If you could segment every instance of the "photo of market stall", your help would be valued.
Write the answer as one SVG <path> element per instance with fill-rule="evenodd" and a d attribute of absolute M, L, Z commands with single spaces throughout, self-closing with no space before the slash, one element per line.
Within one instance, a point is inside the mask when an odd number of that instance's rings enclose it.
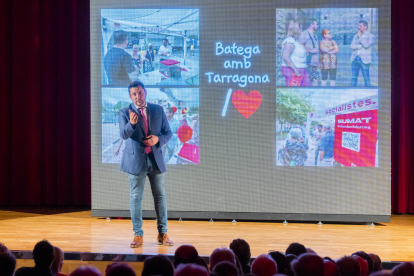
<path fill-rule="evenodd" d="M 101 30 L 102 66 L 101 70 L 102 78 L 102 85 L 123 86 L 131 81 L 140 80 L 146 85 L 199 85 L 199 13 L 197 9 L 101 9 Z"/>

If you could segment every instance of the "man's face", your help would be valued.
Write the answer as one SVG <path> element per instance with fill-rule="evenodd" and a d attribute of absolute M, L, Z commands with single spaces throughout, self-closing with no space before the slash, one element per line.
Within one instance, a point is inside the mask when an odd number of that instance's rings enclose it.
<path fill-rule="evenodd" d="M 167 40 L 163 40 L 163 44 L 164 46 L 168 46 L 168 41 Z"/>
<path fill-rule="evenodd" d="M 365 32 L 367 28 L 363 23 L 359 23 L 358 27 L 359 28 L 357 29 L 363 33 Z"/>
<path fill-rule="evenodd" d="M 173 112 L 172 112 L 168 110 L 166 112 L 166 116 L 168 120 L 171 120 L 173 117 Z"/>
<path fill-rule="evenodd" d="M 313 24 L 312 27 L 313 25 L 313 30 L 316 31 L 317 31 L 318 27 L 318 24 L 315 20 Z"/>
<path fill-rule="evenodd" d="M 136 87 L 134 87 L 130 88 L 130 98 L 135 105 L 139 107 L 143 107 L 144 106 L 146 102 L 146 98 L 147 92 L 140 86 Z"/>
<path fill-rule="evenodd" d="M 318 126 L 318 131 L 321 132 L 322 131 L 322 127 L 320 126 Z"/>

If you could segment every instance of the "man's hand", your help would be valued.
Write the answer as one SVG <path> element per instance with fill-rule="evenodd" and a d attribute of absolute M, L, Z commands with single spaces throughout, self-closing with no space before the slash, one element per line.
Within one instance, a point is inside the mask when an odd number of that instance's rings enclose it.
<path fill-rule="evenodd" d="M 159 140 L 158 136 L 152 135 L 149 136 L 145 138 L 147 139 L 143 141 L 144 145 L 147 146 L 153 146 L 157 144 Z"/>
<path fill-rule="evenodd" d="M 133 113 L 130 109 L 129 111 L 129 113 L 130 121 L 131 125 L 135 125 L 138 121 L 138 116 L 134 111 Z"/>
<path fill-rule="evenodd" d="M 357 34 L 359 38 L 360 37 L 362 36 L 362 32 L 360 31 L 359 30 Z"/>

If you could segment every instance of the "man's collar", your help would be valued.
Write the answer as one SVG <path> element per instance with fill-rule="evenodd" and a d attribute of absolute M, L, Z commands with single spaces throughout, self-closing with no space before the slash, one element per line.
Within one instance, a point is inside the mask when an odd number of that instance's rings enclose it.
<path fill-rule="evenodd" d="M 134 106 L 135 106 L 137 110 L 144 108 L 148 108 L 147 103 L 147 101 L 143 107 L 138 107 L 138 106 L 134 104 Z"/>

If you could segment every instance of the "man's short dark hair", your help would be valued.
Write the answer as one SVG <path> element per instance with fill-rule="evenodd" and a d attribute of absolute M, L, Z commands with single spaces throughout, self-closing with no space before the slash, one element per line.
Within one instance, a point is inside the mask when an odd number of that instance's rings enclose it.
<path fill-rule="evenodd" d="M 36 244 L 33 250 L 33 257 L 34 261 L 37 266 L 50 267 L 53 261 L 54 255 L 54 247 L 46 240 L 42 240 Z"/>
<path fill-rule="evenodd" d="M 116 276 L 120 275 L 125 276 L 136 276 L 136 275 L 132 268 L 127 265 L 128 264 L 122 263 L 113 263 L 109 265 L 108 264 L 106 271 L 106 276 Z"/>
<path fill-rule="evenodd" d="M 322 258 L 317 255 L 313 254 L 303 254 L 297 260 L 293 260 L 291 265 L 295 276 L 324 276 L 324 263 Z"/>
<path fill-rule="evenodd" d="M 142 272 L 142 276 L 158 275 L 167 276 L 173 276 L 174 274 L 174 269 L 173 265 L 169 259 L 166 256 L 162 255 L 157 255 L 150 257 L 145 260 Z"/>
<path fill-rule="evenodd" d="M 372 259 L 368 254 L 363 251 L 359 251 L 354 253 L 351 255 L 356 255 L 361 257 L 362 258 L 367 261 L 368 265 L 369 273 L 370 275 L 373 271 L 373 268 L 374 264 Z"/>
<path fill-rule="evenodd" d="M 229 247 L 238 258 L 241 264 L 249 264 L 251 255 L 250 248 L 249 244 L 243 239 L 234 239 L 231 243 Z"/>
<path fill-rule="evenodd" d="M 128 87 L 128 91 L 130 94 L 130 88 L 136 87 L 140 87 L 138 86 L 142 87 L 142 88 L 145 92 L 145 85 L 140 81 L 134 81 L 130 83 Z"/>
<path fill-rule="evenodd" d="M 313 25 L 315 21 L 316 23 L 317 21 L 317 20 L 312 18 L 310 19 L 308 19 L 306 23 L 306 26 L 309 27 L 311 26 L 309 25 Z"/>
<path fill-rule="evenodd" d="M 122 30 L 119 30 L 114 32 L 114 44 L 120 44 L 124 43 L 128 36 L 126 32 Z"/>
<path fill-rule="evenodd" d="M 166 38 L 164 38 L 163 41 L 167 41 L 168 43 L 168 39 Z"/>
<path fill-rule="evenodd" d="M 181 245 L 181 246 L 177 248 L 175 252 L 174 257 L 175 258 L 173 263 L 174 267 L 178 267 L 179 264 L 186 263 L 192 263 L 197 264 L 199 259 L 199 257 L 198 252 L 194 246 L 190 245 Z"/>
<path fill-rule="evenodd" d="M 170 107 L 166 107 L 168 108 L 165 108 L 166 113 L 167 111 L 173 113 L 174 113 L 174 109 Z"/>
<path fill-rule="evenodd" d="M 285 273 L 286 267 L 286 256 L 282 253 L 278 251 L 271 251 L 273 252 L 269 252 L 269 254 L 276 263 L 277 265 L 277 271 L 280 275 L 281 274 Z"/>
<path fill-rule="evenodd" d="M 337 265 L 341 276 L 348 276 L 359 275 L 360 273 L 360 266 L 357 260 L 350 256 L 345 256 L 336 261 L 336 265 Z"/>
<path fill-rule="evenodd" d="M 13 254 L 9 252 L 5 253 L 0 254 L 0 276 L 11 276 L 14 274 L 16 266 L 16 260 Z"/>
<path fill-rule="evenodd" d="M 361 23 L 366 27 L 368 28 L 368 23 L 365 21 L 359 21 L 359 23 Z"/>
<path fill-rule="evenodd" d="M 323 125 L 321 124 L 316 125 L 319 127 L 323 127 Z"/>
<path fill-rule="evenodd" d="M 297 256 L 301 256 L 299 255 L 307 253 L 305 246 L 299 243 L 291 243 L 286 250 L 285 255 L 292 254 Z"/>

